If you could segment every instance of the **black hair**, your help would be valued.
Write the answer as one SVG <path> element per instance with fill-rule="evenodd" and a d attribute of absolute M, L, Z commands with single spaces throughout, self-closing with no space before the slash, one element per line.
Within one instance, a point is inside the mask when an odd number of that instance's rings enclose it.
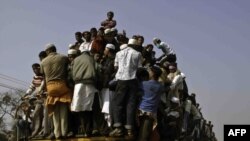
<path fill-rule="evenodd" d="M 113 15 L 114 17 L 114 12 L 112 11 L 110 11 L 106 14 L 110 14 L 109 13 Z"/>
<path fill-rule="evenodd" d="M 90 29 L 90 32 L 94 32 L 93 31 L 97 32 L 97 29 L 94 27 Z"/>
<path fill-rule="evenodd" d="M 109 51 L 111 54 L 115 54 L 116 52 L 116 50 L 114 49 L 109 49 Z"/>
<path fill-rule="evenodd" d="M 83 33 L 82 31 L 82 35 L 83 37 L 85 33 L 90 34 L 92 34 L 88 31 L 84 31 Z"/>
<path fill-rule="evenodd" d="M 161 76 L 162 72 L 160 68 L 155 66 L 151 66 L 150 69 L 153 73 L 154 79 L 159 80 L 157 79 Z"/>
<path fill-rule="evenodd" d="M 33 65 L 32 63 L 32 68 L 35 68 L 40 67 L 40 64 L 36 63 L 34 63 Z"/>
<path fill-rule="evenodd" d="M 153 48 L 153 45 L 151 44 L 147 44 L 146 48 L 151 47 Z"/>
<path fill-rule="evenodd" d="M 138 35 L 134 35 L 133 34 L 132 39 L 136 39 L 137 40 L 138 39 Z"/>
<path fill-rule="evenodd" d="M 47 49 L 47 50 L 51 52 L 56 52 L 57 51 L 55 46 L 52 46 Z"/>
<path fill-rule="evenodd" d="M 144 42 L 144 37 L 140 35 L 136 37 L 139 38 L 141 38 Z"/>
<path fill-rule="evenodd" d="M 82 35 L 81 32 L 79 32 L 79 31 L 74 34 L 80 36 Z"/>
<path fill-rule="evenodd" d="M 47 55 L 45 51 L 41 51 L 39 54 L 39 58 L 43 58 L 47 57 Z"/>
<path fill-rule="evenodd" d="M 145 79 L 149 79 L 149 75 L 148 71 L 144 68 L 138 68 L 136 74 L 137 78 L 139 81 L 143 81 Z"/>

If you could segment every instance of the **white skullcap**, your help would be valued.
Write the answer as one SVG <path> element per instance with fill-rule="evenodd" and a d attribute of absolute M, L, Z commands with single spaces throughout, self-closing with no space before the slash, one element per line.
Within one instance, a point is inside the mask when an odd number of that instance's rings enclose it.
<path fill-rule="evenodd" d="M 127 44 L 123 44 L 120 46 L 120 50 L 122 50 L 126 48 L 127 48 L 128 45 Z"/>
<path fill-rule="evenodd" d="M 70 45 L 67 47 L 72 48 L 74 47 L 74 44 L 68 44 Z"/>
<path fill-rule="evenodd" d="M 171 100 L 171 102 L 178 104 L 180 101 L 179 102 L 179 98 L 175 97 L 172 97 Z"/>
<path fill-rule="evenodd" d="M 68 51 L 68 55 L 76 55 L 77 54 L 77 50 L 73 49 L 69 49 Z"/>
<path fill-rule="evenodd" d="M 106 28 L 108 29 L 105 29 L 104 33 L 107 34 L 111 33 L 112 32 L 110 28 Z"/>
<path fill-rule="evenodd" d="M 114 50 L 115 50 L 115 46 L 112 44 L 107 44 L 106 47 L 107 48 Z"/>
<path fill-rule="evenodd" d="M 45 50 L 49 49 L 50 48 L 55 47 L 55 45 L 51 43 L 49 43 L 45 45 Z"/>
<path fill-rule="evenodd" d="M 138 44 L 136 39 L 129 39 L 128 44 L 129 45 L 137 45 Z"/>
<path fill-rule="evenodd" d="M 113 27 L 112 29 L 111 27 L 111 32 L 113 32 L 117 31 L 117 29 Z"/>
<path fill-rule="evenodd" d="M 159 38 L 155 37 L 153 38 L 153 42 L 156 42 L 160 40 Z"/>
<path fill-rule="evenodd" d="M 179 74 L 183 77 L 181 78 L 186 78 L 185 74 L 183 73 Z"/>

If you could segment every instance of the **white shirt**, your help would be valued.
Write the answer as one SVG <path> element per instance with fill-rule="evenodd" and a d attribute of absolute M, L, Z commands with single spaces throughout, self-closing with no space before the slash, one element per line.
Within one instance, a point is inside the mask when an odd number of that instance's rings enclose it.
<path fill-rule="evenodd" d="M 157 44 L 157 48 L 161 49 L 162 51 L 163 52 L 167 55 L 171 54 L 175 54 L 174 50 L 171 48 L 170 47 L 167 43 L 163 42 L 161 42 L 158 46 Z"/>
<path fill-rule="evenodd" d="M 136 78 L 136 74 L 137 68 L 142 66 L 141 62 L 142 60 L 142 56 L 140 52 L 138 52 L 130 47 L 128 47 L 122 50 L 117 53 L 115 58 L 115 62 L 114 66 L 117 66 L 118 68 L 118 70 L 116 74 L 116 79 L 119 80 L 131 80 Z"/>
<path fill-rule="evenodd" d="M 176 75 L 173 79 L 171 84 L 170 87 L 171 90 L 178 88 L 176 89 L 183 89 L 183 77 L 180 75 Z"/>
<path fill-rule="evenodd" d="M 90 51 L 91 49 L 91 42 L 84 42 L 80 45 L 79 49 L 81 52 L 86 51 Z"/>

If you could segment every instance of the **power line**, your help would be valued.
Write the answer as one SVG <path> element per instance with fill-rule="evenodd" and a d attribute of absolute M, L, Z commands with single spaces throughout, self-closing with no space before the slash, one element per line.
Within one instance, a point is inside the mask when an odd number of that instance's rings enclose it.
<path fill-rule="evenodd" d="M 14 81 L 17 83 L 18 82 L 19 83 L 26 84 L 26 87 L 28 85 L 29 87 L 30 84 L 26 82 L 15 78 L 7 75 L 1 74 L 0 75 L 0 76 L 4 76 L 2 77 L 1 78 L 5 77 L 4 78 L 9 80 Z"/>
<path fill-rule="evenodd" d="M 3 79 L 16 83 L 26 87 L 29 85 L 22 83 L 21 83 L 18 81 L 16 81 L 6 78 L 0 76 L 1 79 Z"/>
<path fill-rule="evenodd" d="M 7 85 L 3 83 L 0 83 L 0 86 L 3 87 L 7 88 L 21 92 L 24 92 L 25 94 L 25 91 L 21 89 L 11 86 Z"/>

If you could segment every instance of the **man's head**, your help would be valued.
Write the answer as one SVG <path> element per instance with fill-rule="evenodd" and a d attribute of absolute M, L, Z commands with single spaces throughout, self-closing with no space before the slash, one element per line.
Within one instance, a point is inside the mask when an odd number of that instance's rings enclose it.
<path fill-rule="evenodd" d="M 136 74 L 136 76 L 139 81 L 148 81 L 149 79 L 149 71 L 148 73 L 147 69 L 143 68 L 138 68 Z"/>
<path fill-rule="evenodd" d="M 127 44 L 128 42 L 128 38 L 124 35 L 120 33 L 117 35 L 117 41 L 121 44 Z"/>
<path fill-rule="evenodd" d="M 90 42 L 91 38 L 91 33 L 88 31 L 84 31 L 82 34 L 82 35 L 86 42 Z"/>
<path fill-rule="evenodd" d="M 139 35 L 137 39 L 138 43 L 138 45 L 142 46 L 144 42 L 144 37 L 140 35 Z"/>
<path fill-rule="evenodd" d="M 211 121 L 208 121 L 208 124 L 211 125 Z"/>
<path fill-rule="evenodd" d="M 172 73 L 176 72 L 177 70 L 177 63 L 170 63 L 169 66 L 169 72 Z"/>
<path fill-rule="evenodd" d="M 108 20 L 112 20 L 114 16 L 114 15 L 113 11 L 109 11 L 107 14 Z"/>
<path fill-rule="evenodd" d="M 107 44 L 105 48 L 104 53 L 105 56 L 109 56 L 115 54 L 115 46 L 112 44 Z"/>
<path fill-rule="evenodd" d="M 93 38 L 97 36 L 97 29 L 94 27 L 90 29 L 91 38 Z"/>
<path fill-rule="evenodd" d="M 76 32 L 75 34 L 75 38 L 77 42 L 80 42 L 82 40 L 82 36 L 81 32 Z"/>
<path fill-rule="evenodd" d="M 114 37 L 117 36 L 118 32 L 119 31 L 115 28 L 111 28 L 111 35 L 112 33 Z"/>
<path fill-rule="evenodd" d="M 32 68 L 34 73 L 37 75 L 41 75 L 40 70 L 40 64 L 36 63 L 34 63 L 33 65 L 32 63 Z"/>
<path fill-rule="evenodd" d="M 106 30 L 102 27 L 101 26 L 98 30 L 97 34 L 100 36 L 103 36 L 104 34 L 104 30 Z"/>
<path fill-rule="evenodd" d="M 179 98 L 175 97 L 172 97 L 170 101 L 171 107 L 174 108 L 179 106 L 180 102 Z"/>
<path fill-rule="evenodd" d="M 105 29 L 104 34 L 104 39 L 108 42 L 112 42 L 112 41 L 114 38 L 114 34 L 113 34 L 111 29 L 110 28 L 106 28 L 108 29 Z"/>
<path fill-rule="evenodd" d="M 153 51 L 153 45 L 152 44 L 148 44 L 146 47 L 146 50 L 149 52 Z"/>
<path fill-rule="evenodd" d="M 199 108 L 200 104 L 198 103 L 197 102 L 196 107 Z"/>
<path fill-rule="evenodd" d="M 129 38 L 128 45 L 130 47 L 135 47 L 139 44 L 138 43 L 137 39 L 131 38 L 130 40 Z"/>
<path fill-rule="evenodd" d="M 151 67 L 150 67 L 148 71 L 149 71 L 149 78 L 152 80 L 158 80 L 162 73 L 161 69 L 159 67 L 153 66 Z"/>
<path fill-rule="evenodd" d="M 45 48 L 46 54 L 49 55 L 49 54 L 57 51 L 55 45 L 50 43 L 46 45 Z"/>
<path fill-rule="evenodd" d="M 153 38 L 153 42 L 155 46 L 156 44 L 156 46 L 161 43 L 161 40 L 158 38 Z"/>
<path fill-rule="evenodd" d="M 46 59 L 47 55 L 45 51 L 41 51 L 39 54 L 39 58 L 41 62 L 45 57 Z"/>
<path fill-rule="evenodd" d="M 169 72 L 169 67 L 170 63 L 168 61 L 164 61 L 166 62 L 160 63 L 161 67 L 165 69 L 167 72 L 168 74 Z"/>
<path fill-rule="evenodd" d="M 75 58 L 76 58 L 78 53 L 77 50 L 73 49 L 69 49 L 68 52 L 68 58 L 71 63 Z"/>
<path fill-rule="evenodd" d="M 194 97 L 195 99 L 196 95 L 195 93 L 191 93 L 191 97 Z"/>
<path fill-rule="evenodd" d="M 94 59 L 96 62 L 100 62 L 101 61 L 101 57 L 100 53 L 95 53 L 94 55 Z"/>
<path fill-rule="evenodd" d="M 204 119 L 204 124 L 207 124 L 207 120 Z"/>

